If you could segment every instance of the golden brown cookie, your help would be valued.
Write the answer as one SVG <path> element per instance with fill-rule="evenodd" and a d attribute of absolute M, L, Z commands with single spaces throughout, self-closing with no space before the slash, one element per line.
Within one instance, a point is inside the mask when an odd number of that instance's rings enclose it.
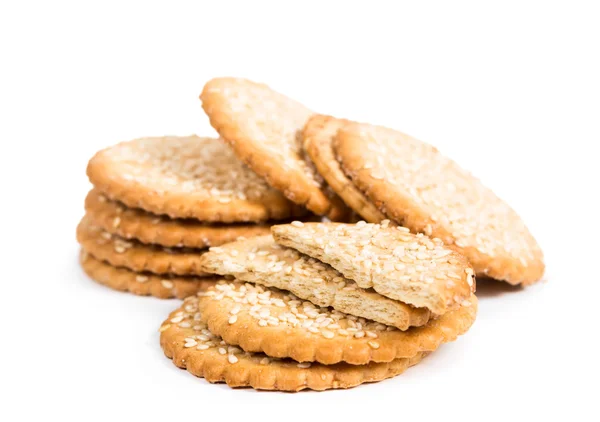
<path fill-rule="evenodd" d="M 354 281 L 345 278 L 330 266 L 300 253 L 294 249 L 284 247 L 275 243 L 271 235 L 267 235 L 233 242 L 219 247 L 213 247 L 201 257 L 201 269 L 206 272 L 232 276 L 239 280 L 255 283 L 289 291 L 300 298 L 311 302 L 321 307 L 331 307 L 337 310 L 405 330 L 412 326 L 420 326 L 427 323 L 431 315 L 427 308 L 416 308 L 396 300 L 392 300 L 373 291 L 358 287 Z"/>
<path fill-rule="evenodd" d="M 301 132 L 306 122 L 313 112 L 297 102 L 271 89 L 266 85 L 239 78 L 216 78 L 206 84 L 200 97 L 203 108 L 217 132 L 232 146 L 237 156 L 275 188 L 283 192 L 291 201 L 304 206 L 318 215 L 327 215 L 332 219 L 337 219 L 340 212 L 323 190 L 318 177 L 305 159 L 301 141 Z"/>
<path fill-rule="evenodd" d="M 476 317 L 477 301 L 474 295 L 457 310 L 449 312 L 421 327 L 415 327 L 403 331 L 327 308 L 319 308 L 310 302 L 300 300 L 290 293 L 272 288 L 265 288 L 259 285 L 235 283 L 223 283 L 198 294 L 200 298 L 198 304 L 202 319 L 213 333 L 220 336 L 229 344 L 238 345 L 247 352 L 262 352 L 272 357 L 291 358 L 300 362 L 317 362 L 327 364 L 342 362 L 358 365 L 374 362 L 389 362 L 395 359 L 411 357 L 422 351 L 434 351 L 443 343 L 452 341 L 469 329 Z"/>
<path fill-rule="evenodd" d="M 408 359 L 397 359 L 388 363 L 371 363 L 359 366 L 342 363 L 334 365 L 323 365 L 316 363 L 299 363 L 289 359 L 270 358 L 261 353 L 247 353 L 236 347 L 229 345 L 209 331 L 206 325 L 201 321 L 197 306 L 198 298 L 189 296 L 180 308 L 171 313 L 169 317 L 160 327 L 160 343 L 166 356 L 172 360 L 176 366 L 186 369 L 195 376 L 202 377 L 212 383 L 225 382 L 231 387 L 250 387 L 262 390 L 299 391 L 304 389 L 321 390 L 336 388 L 350 388 L 363 383 L 380 381 L 400 374 L 409 367 L 418 363 L 427 353 L 419 353 Z"/>
<path fill-rule="evenodd" d="M 108 263 L 116 267 L 124 267 L 136 272 L 151 272 L 157 274 L 170 274 L 204 276 L 209 275 L 200 271 L 199 260 L 203 251 L 185 248 L 167 248 L 155 245 L 146 245 L 136 241 L 127 240 L 111 234 L 91 224 L 90 220 L 85 215 L 77 227 L 77 239 L 84 250 L 95 258 Z"/>
<path fill-rule="evenodd" d="M 472 268 L 464 256 L 448 248 L 438 239 L 431 239 L 423 234 L 413 235 L 405 227 L 389 227 L 387 219 L 381 224 L 368 224 L 363 221 L 353 225 L 336 223 L 307 223 L 295 222 L 291 224 L 273 226 L 272 231 L 276 242 L 304 253 L 330 265 L 348 278 L 355 281 L 360 288 L 372 288 L 380 294 L 417 307 L 424 307 L 439 315 L 456 308 L 475 291 L 475 279 Z"/>
<path fill-rule="evenodd" d="M 216 284 L 215 278 L 180 277 L 168 275 L 157 276 L 151 273 L 137 273 L 124 268 L 117 268 L 96 259 L 82 248 L 80 256 L 80 262 L 83 269 L 88 276 L 93 280 L 108 287 L 120 291 L 127 291 L 137 295 L 146 296 L 152 296 L 165 299 L 172 298 L 176 298 L 183 299 Z"/>
<path fill-rule="evenodd" d="M 126 239 L 134 239 L 146 244 L 156 244 L 167 247 L 206 248 L 210 246 L 216 246 L 233 241 L 241 237 L 249 238 L 270 233 L 270 224 L 206 224 L 194 219 L 172 219 L 168 217 L 155 215 L 136 208 L 129 208 L 118 202 L 111 201 L 96 189 L 94 189 L 88 193 L 85 202 L 86 213 L 92 224 L 99 227 L 108 232 Z"/>
<path fill-rule="evenodd" d="M 350 122 L 346 120 L 323 115 L 313 115 L 306 124 L 303 131 L 304 147 L 319 173 L 324 178 L 328 185 L 345 203 L 368 222 L 373 223 L 379 223 L 387 218 L 384 214 L 377 209 L 363 194 L 344 173 L 334 154 L 332 145 L 333 139 L 340 128 Z"/>
<path fill-rule="evenodd" d="M 540 279 L 544 271 L 543 254 L 537 243 L 517 213 L 478 180 L 432 146 L 402 133 L 383 127 L 353 123 L 345 126 L 339 131 L 334 141 L 334 149 L 346 173 L 367 196 L 374 203 L 390 217 L 415 232 L 422 232 L 441 239 L 448 245 L 453 245 L 469 259 L 478 275 L 485 275 L 514 284 L 530 284 Z"/>
<path fill-rule="evenodd" d="M 222 140 L 193 136 L 181 137 L 165 137 L 143 138 L 121 143 L 98 152 L 88 163 L 87 172 L 90 181 L 107 196 L 132 208 L 140 208 L 155 214 L 166 214 L 173 218 L 193 218 L 208 222 L 240 222 L 287 218 L 298 214 L 302 211 L 286 199 L 281 193 L 270 187 L 259 177 L 236 158 L 232 150 Z"/>

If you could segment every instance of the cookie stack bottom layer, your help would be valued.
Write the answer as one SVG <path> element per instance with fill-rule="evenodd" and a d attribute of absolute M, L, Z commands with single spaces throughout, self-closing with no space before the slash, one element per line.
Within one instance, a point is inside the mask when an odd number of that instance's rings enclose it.
<path fill-rule="evenodd" d="M 187 297 L 180 308 L 171 313 L 169 317 L 160 327 L 160 342 L 166 356 L 172 359 L 176 366 L 186 369 L 191 373 L 212 383 L 225 382 L 232 387 L 250 387 L 263 390 L 298 391 L 305 389 L 322 390 L 337 388 L 349 388 L 364 383 L 378 381 L 401 374 L 409 367 L 418 363 L 427 353 L 418 353 L 411 358 L 399 359 L 384 363 L 371 363 L 364 365 L 354 365 L 343 363 L 332 365 L 325 365 L 317 363 L 300 363 L 290 359 L 281 359 L 269 357 L 262 353 L 250 353 L 228 344 L 210 331 L 205 323 L 201 321 L 197 297 Z"/>
<path fill-rule="evenodd" d="M 187 368 L 190 372 L 211 382 L 225 381 L 232 387 L 249 386 L 260 389 L 295 391 L 305 389 L 347 388 L 366 382 L 374 382 L 397 375 L 445 342 L 452 341 L 469 329 L 475 318 L 478 300 L 473 296 L 464 306 L 422 326 L 403 331 L 327 308 L 320 308 L 285 291 L 256 285 L 222 280 L 206 291 L 186 299 L 184 305 L 172 313 L 161 327 L 161 344 L 165 353 L 178 366 Z"/>

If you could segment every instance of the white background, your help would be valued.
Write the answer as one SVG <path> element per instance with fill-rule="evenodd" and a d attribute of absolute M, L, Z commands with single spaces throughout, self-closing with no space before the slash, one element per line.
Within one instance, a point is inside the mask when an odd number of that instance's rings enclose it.
<path fill-rule="evenodd" d="M 61 417 L 65 420 L 201 420 L 212 415 L 231 420 L 343 419 L 396 420 L 518 420 L 531 417 L 578 415 L 581 420 L 598 420 L 598 313 L 595 306 L 599 292 L 598 253 L 600 102 L 600 14 L 597 2 L 373 2 L 204 2 L 182 3 L 122 2 L 14 2 L 0 5 L 0 130 L 1 241 L 0 421 Z M 478 176 L 521 213 L 546 253 L 547 281 L 522 291 L 500 284 L 479 286 L 480 316 L 471 331 L 396 379 L 343 391 L 292 394 L 260 393 L 210 384 L 174 367 L 159 349 L 157 327 L 178 302 L 146 298 L 110 291 L 88 280 L 78 267 L 75 229 L 89 185 L 85 176 L 86 163 L 96 150 L 119 141 L 147 135 L 213 133 L 197 97 L 208 78 L 228 75 L 263 81 L 319 112 L 391 126 L 431 143 Z"/>

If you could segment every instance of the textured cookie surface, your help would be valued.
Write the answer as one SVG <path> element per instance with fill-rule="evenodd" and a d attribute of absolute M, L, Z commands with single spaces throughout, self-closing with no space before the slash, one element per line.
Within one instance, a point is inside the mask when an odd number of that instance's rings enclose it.
<path fill-rule="evenodd" d="M 118 144 L 98 152 L 88 163 L 87 172 L 90 181 L 104 194 L 133 208 L 140 208 L 156 214 L 166 214 L 173 218 L 192 218 L 212 222 L 229 222 L 260 221 L 287 218 L 300 211 L 279 192 L 271 188 L 259 177 L 242 163 L 225 143 L 218 139 L 189 136 L 185 137 L 164 137 L 144 138 Z"/>
<path fill-rule="evenodd" d="M 171 313 L 169 317 L 160 327 L 160 343 L 166 356 L 172 359 L 176 366 L 186 369 L 195 376 L 202 377 L 212 383 L 225 382 L 231 387 L 250 387 L 263 390 L 298 391 L 306 389 L 319 390 L 353 387 L 363 383 L 375 382 L 401 374 L 410 366 L 418 363 L 426 353 L 419 353 L 409 359 L 397 359 L 388 363 L 373 363 L 358 366 L 341 363 L 334 365 L 323 365 L 316 363 L 299 363 L 289 359 L 270 358 L 261 353 L 248 353 L 226 343 L 219 337 L 214 335 L 201 320 L 201 315 L 198 311 L 198 297 L 188 297 L 180 308 Z"/>
<path fill-rule="evenodd" d="M 237 279 L 289 291 L 300 298 L 311 302 L 321 307 L 331 307 L 337 310 L 405 330 L 412 326 L 420 326 L 426 324 L 430 317 L 430 312 L 425 308 L 417 308 L 388 298 L 370 290 L 359 288 L 354 281 L 345 278 L 337 271 L 328 265 L 300 253 L 294 249 L 284 247 L 275 243 L 271 235 L 267 235 L 233 242 L 219 247 L 213 247 L 201 257 L 202 271 L 233 276 Z"/>
<path fill-rule="evenodd" d="M 462 301 L 469 298 L 475 289 L 473 270 L 464 256 L 448 248 L 438 239 L 432 239 L 421 234 L 413 235 L 405 227 L 389 227 L 386 219 L 382 224 L 369 224 L 362 222 L 353 225 L 337 223 L 299 223 L 273 226 L 272 231 L 276 242 L 299 251 L 328 264 L 363 288 L 372 288 L 379 293 L 390 298 L 419 307 L 424 307 L 439 315 L 456 308 L 461 305 Z"/>
<path fill-rule="evenodd" d="M 318 215 L 330 215 L 334 219 L 338 213 L 334 204 L 322 190 L 318 176 L 307 162 L 301 143 L 301 132 L 306 122 L 313 112 L 297 102 L 271 89 L 266 85 L 239 78 L 216 78 L 206 84 L 201 95 L 202 105 L 212 125 L 227 142 L 232 146 L 238 157 L 272 186 L 281 191 L 292 201 L 306 207 Z"/>
<path fill-rule="evenodd" d="M 77 227 L 77 239 L 84 250 L 98 260 L 107 262 L 113 266 L 127 268 L 133 271 L 140 272 L 148 271 L 157 274 L 168 274 L 205 276 L 209 275 L 200 270 L 199 262 L 202 250 L 183 248 L 167 248 L 159 246 L 142 244 L 136 241 L 127 240 L 111 234 L 92 224 L 85 215 Z"/>
<path fill-rule="evenodd" d="M 85 202 L 86 213 L 92 224 L 110 233 L 126 239 L 135 239 L 148 244 L 156 244 L 167 247 L 206 248 L 210 246 L 216 246 L 233 241 L 241 237 L 252 237 L 270 233 L 270 225 L 264 224 L 206 224 L 194 219 L 174 219 L 149 213 L 137 208 L 129 208 L 118 202 L 111 201 L 94 188 L 87 196 Z"/>
<path fill-rule="evenodd" d="M 431 146 L 399 132 L 386 128 L 362 124 L 349 124 L 340 129 L 334 141 L 334 148 L 345 171 L 365 194 L 390 217 L 415 232 L 422 232 L 441 239 L 447 244 L 459 248 L 472 264 L 478 274 L 506 281 L 512 284 L 530 284 L 540 279 L 544 271 L 543 254 L 537 243 L 517 213 L 476 178 Z"/>
<path fill-rule="evenodd" d="M 442 343 L 452 341 L 469 329 L 475 319 L 477 303 L 474 296 L 463 302 L 463 306 L 431 321 L 426 325 L 403 331 L 327 308 L 319 308 L 310 302 L 300 300 L 291 293 L 248 283 L 225 283 L 200 293 L 199 309 L 211 332 L 222 337 L 229 344 L 238 345 L 244 350 L 250 352 L 261 352 L 273 357 L 284 358 L 288 357 L 300 362 L 317 362 L 325 364 L 344 362 L 359 365 L 371 362 L 389 362 L 395 359 L 415 356 L 419 352 L 435 350 Z"/>
<path fill-rule="evenodd" d="M 181 299 L 196 294 L 197 292 L 205 290 L 216 283 L 214 278 L 181 277 L 164 275 L 158 276 L 151 273 L 137 273 L 124 268 L 117 268 L 96 259 L 82 249 L 80 256 L 80 262 L 83 269 L 88 276 L 95 281 L 106 286 L 119 291 L 126 291 L 137 295 L 146 296 L 150 295 L 159 298 L 177 298 Z"/>
<path fill-rule="evenodd" d="M 320 174 L 335 193 L 351 208 L 368 222 L 373 223 L 379 223 L 387 218 L 384 214 L 379 211 L 363 194 L 344 173 L 334 154 L 332 145 L 333 139 L 340 128 L 350 122 L 346 120 L 323 115 L 313 115 L 306 124 L 303 131 L 304 148 Z"/>

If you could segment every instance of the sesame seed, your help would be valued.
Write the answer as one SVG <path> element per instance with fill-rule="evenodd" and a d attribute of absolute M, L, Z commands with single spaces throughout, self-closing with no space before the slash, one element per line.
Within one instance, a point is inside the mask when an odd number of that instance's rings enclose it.
<path fill-rule="evenodd" d="M 311 367 L 311 363 L 309 362 L 308 362 L 297 363 L 297 367 L 302 369 L 306 369 Z"/>
<path fill-rule="evenodd" d="M 374 349 L 378 349 L 380 346 L 378 342 L 374 341 L 370 341 L 369 340 L 368 345 Z"/>
<path fill-rule="evenodd" d="M 228 360 L 230 364 L 234 364 L 238 362 L 238 358 L 235 355 L 231 354 L 229 355 L 228 356 Z"/>
<path fill-rule="evenodd" d="M 165 288 L 170 289 L 174 287 L 174 283 L 168 280 L 161 280 L 161 285 Z"/>
<path fill-rule="evenodd" d="M 148 281 L 149 278 L 147 276 L 143 275 L 137 275 L 136 277 L 136 281 L 140 283 L 144 283 Z"/>

